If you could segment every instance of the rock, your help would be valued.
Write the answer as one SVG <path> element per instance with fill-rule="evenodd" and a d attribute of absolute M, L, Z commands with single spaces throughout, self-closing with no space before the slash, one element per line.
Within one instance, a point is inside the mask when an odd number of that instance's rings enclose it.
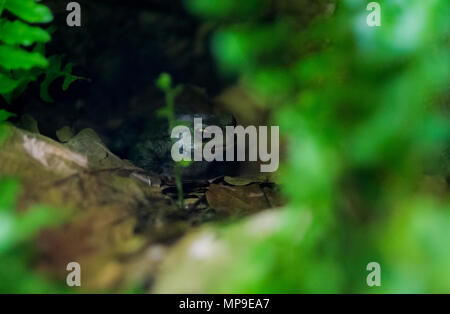
<path fill-rule="evenodd" d="M 95 170 L 119 168 L 132 168 L 139 169 L 128 162 L 121 159 L 112 153 L 104 144 L 96 132 L 92 129 L 84 129 L 75 136 L 69 139 L 65 145 L 67 147 L 72 151 L 80 154 L 86 157 L 88 162 L 88 170 Z"/>
<path fill-rule="evenodd" d="M 21 128 L 30 132 L 39 134 L 40 132 L 39 130 L 37 121 L 30 115 L 28 114 L 24 114 L 26 115 L 21 116 L 20 120 L 17 124 L 17 126 Z"/>
<path fill-rule="evenodd" d="M 175 246 L 168 254 L 162 265 L 151 293 L 180 293 L 185 294 L 222 293 L 244 293 L 244 291 L 233 291 L 229 289 L 238 285 L 226 286 L 231 280 L 242 280 L 242 276 L 249 278 L 249 276 L 258 276 L 258 272 L 242 274 L 239 270 L 243 265 L 232 263 L 237 260 L 244 261 L 250 247 L 267 244 L 267 240 L 283 228 L 283 211 L 275 210 L 268 210 L 246 218 L 241 223 L 225 226 L 214 226 L 204 227 L 186 236 L 180 241 Z M 300 234 L 302 226 L 306 229 L 310 220 L 308 216 L 304 216 L 304 224 L 297 224 Z M 248 271 L 253 267 L 247 266 L 244 271 Z"/>
<path fill-rule="evenodd" d="M 72 130 L 69 126 L 65 126 L 60 129 L 56 131 L 56 135 L 59 141 L 63 143 L 65 143 L 69 141 L 74 135 Z"/>
<path fill-rule="evenodd" d="M 141 169 L 133 165 L 130 161 L 121 159 L 110 151 L 104 144 L 96 132 L 92 129 L 84 129 L 75 136 L 69 139 L 65 145 L 67 147 L 72 151 L 76 152 L 86 157 L 88 162 L 88 170 L 94 171 L 107 170 L 122 169 L 129 172 L 129 175 L 151 186 L 160 186 L 161 181 L 158 175 L 152 172 Z"/>
<path fill-rule="evenodd" d="M 18 210 L 22 211 L 35 204 L 45 204 L 61 212 L 70 214 L 71 218 L 65 225 L 53 230 L 42 231 L 36 243 L 37 257 L 35 263 L 36 267 L 55 278 L 64 286 L 67 273 L 66 266 L 69 262 L 76 261 L 83 266 L 83 291 L 121 290 L 128 284 L 126 274 L 130 271 L 128 261 L 124 256 L 137 257 L 144 247 L 148 244 L 149 238 L 136 233 L 139 212 L 152 213 L 177 210 L 161 192 L 159 187 L 151 186 L 132 175 L 137 170 L 115 156 L 108 158 L 107 149 L 92 132 L 86 131 L 69 141 L 76 150 L 38 134 L 30 133 L 5 123 L 9 135 L 0 148 L 0 176 L 13 176 L 19 178 L 22 186 L 22 192 L 18 200 Z M 95 149 L 107 162 L 101 163 L 98 157 L 88 149 Z M 147 224 L 145 231 L 156 228 L 155 224 Z M 106 167 L 126 165 L 126 167 L 110 169 Z M 148 265 L 146 269 L 156 267 Z"/>
<path fill-rule="evenodd" d="M 0 148 L 0 159 L 3 161 L 0 164 L 0 173 L 4 175 L 14 175 L 26 181 L 35 181 L 43 183 L 49 180 L 53 180 L 58 179 L 75 174 L 82 171 L 87 170 L 88 162 L 86 157 L 69 149 L 47 137 L 19 129 L 10 125 L 5 125 L 9 134 L 5 142 Z"/>

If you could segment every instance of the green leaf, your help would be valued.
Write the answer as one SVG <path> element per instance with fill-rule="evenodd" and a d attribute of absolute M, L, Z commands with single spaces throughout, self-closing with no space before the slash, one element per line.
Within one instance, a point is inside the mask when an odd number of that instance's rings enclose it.
<path fill-rule="evenodd" d="M 23 241 L 31 238 L 44 227 L 56 226 L 63 221 L 63 215 L 49 207 L 41 205 L 37 205 L 29 209 L 26 214 L 16 219 L 16 226 L 15 230 L 16 236 L 16 240 Z"/>
<path fill-rule="evenodd" d="M 61 65 L 61 57 L 59 56 L 53 56 L 48 59 L 50 60 L 49 61 L 50 65 L 46 72 L 45 77 L 40 86 L 40 96 L 44 101 L 49 102 L 49 103 L 54 101 L 52 97 L 50 96 L 49 91 L 49 87 L 52 82 L 58 78 L 62 76 L 60 69 Z"/>
<path fill-rule="evenodd" d="M 68 63 L 65 67 L 63 71 L 64 75 L 65 73 L 65 77 L 62 88 L 64 92 L 65 91 L 69 88 L 72 83 L 79 79 L 80 78 L 71 74 L 72 72 L 73 65 L 72 63 Z"/>
<path fill-rule="evenodd" d="M 205 17 L 218 19 L 227 18 L 237 19 L 240 18 L 245 18 L 247 19 L 253 15 L 258 15 L 260 11 L 264 9 L 264 0 L 247 0 L 243 1 L 223 0 L 218 0 L 214 1 L 208 0 L 185 0 L 185 3 L 188 9 L 193 13 L 200 16 Z"/>
<path fill-rule="evenodd" d="M 37 68 L 32 69 L 27 71 L 23 70 L 17 70 L 12 72 L 14 78 L 18 83 L 15 89 L 9 92 L 5 93 L 0 93 L 7 102 L 9 104 L 19 96 L 23 93 L 28 86 L 30 82 L 36 81 L 39 76 L 45 72 L 41 69 Z"/>
<path fill-rule="evenodd" d="M 165 107 L 158 109 L 157 112 L 156 111 L 158 117 L 162 118 L 166 118 L 170 116 L 170 110 L 166 107 Z"/>
<path fill-rule="evenodd" d="M 64 76 L 64 81 L 62 87 L 64 91 L 68 89 L 71 84 L 75 81 L 79 79 L 85 79 L 71 74 L 73 65 L 69 62 L 61 71 L 62 61 L 61 56 L 56 55 L 49 58 L 49 62 L 50 66 L 45 72 L 46 75 L 44 80 L 41 84 L 40 89 L 40 95 L 43 100 L 47 102 L 52 102 L 54 101 L 49 92 L 49 86 L 57 79 Z"/>
<path fill-rule="evenodd" d="M 49 8 L 44 5 L 36 3 L 34 0 L 7 0 L 5 4 L 5 9 L 22 19 L 30 23 L 46 23 L 52 21 L 53 17 L 51 12 Z"/>
<path fill-rule="evenodd" d="M 171 76 L 167 73 L 162 73 L 159 77 L 156 82 L 156 86 L 160 89 L 164 91 L 168 91 L 171 88 L 172 82 Z"/>
<path fill-rule="evenodd" d="M 17 116 L 16 115 L 7 111 L 3 109 L 1 109 L 0 112 L 0 122 L 1 122 L 5 121 L 11 117 Z"/>
<path fill-rule="evenodd" d="M 190 166 L 193 162 L 193 161 L 182 160 L 176 163 L 176 164 L 180 166 L 181 167 L 186 167 Z"/>
<path fill-rule="evenodd" d="M 36 67 L 48 67 L 48 62 L 41 54 L 33 52 L 28 52 L 24 50 L 17 47 L 13 47 L 1 45 L 0 48 L 0 66 L 8 70 L 19 69 L 23 69 L 27 70 Z"/>
<path fill-rule="evenodd" d="M 5 178 L 0 181 L 0 211 L 8 210 L 12 209 L 15 204 L 16 197 L 20 187 L 19 183 L 15 180 L 10 178 Z M 1 121 L 1 116 L 6 114 L 6 116 L 13 116 L 9 113 L 4 110 L 0 110 L 0 119 Z"/>
<path fill-rule="evenodd" d="M 18 44 L 28 46 L 36 42 L 48 42 L 51 38 L 49 34 L 44 30 L 38 27 L 33 27 L 26 24 L 18 20 L 13 22 L 7 21 L 3 21 L 0 25 L 0 40 L 7 44 L 13 45 Z"/>
<path fill-rule="evenodd" d="M 19 80 L 15 80 L 11 78 L 0 73 L 0 94 L 6 94 L 11 92 L 19 86 L 20 82 Z"/>

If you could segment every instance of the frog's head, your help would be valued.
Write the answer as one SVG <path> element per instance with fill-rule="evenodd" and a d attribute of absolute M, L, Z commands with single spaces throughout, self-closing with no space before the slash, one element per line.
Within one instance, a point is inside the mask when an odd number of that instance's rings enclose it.
<path fill-rule="evenodd" d="M 168 129 L 168 124 L 166 118 L 160 118 L 155 114 L 145 121 L 146 126 L 139 136 L 137 142 L 133 144 L 130 150 L 129 158 L 138 166 L 162 174 L 170 176 L 173 171 L 174 162 L 171 157 L 172 138 L 170 138 L 171 130 Z M 194 119 L 201 118 L 202 124 L 200 131 L 203 135 L 207 126 L 219 126 L 224 132 L 226 126 L 235 126 L 236 122 L 231 114 L 221 111 L 218 105 L 211 101 L 204 91 L 198 87 L 186 85 L 177 97 L 175 107 L 175 117 L 179 125 L 187 126 L 192 136 L 195 130 Z M 192 177 L 208 177 L 213 174 L 212 168 L 216 167 L 218 170 L 222 165 L 217 166 L 207 162 L 193 162 L 190 166 L 184 169 L 184 175 Z M 202 146 L 210 140 L 207 139 L 202 142 Z M 190 148 L 195 149 L 194 143 Z"/>
<path fill-rule="evenodd" d="M 236 123 L 234 118 L 230 115 L 223 114 L 219 116 L 208 114 L 184 114 L 176 116 L 179 124 L 187 127 L 184 131 L 190 134 L 181 134 L 180 138 L 177 142 L 186 140 L 186 143 L 182 143 L 184 147 L 189 147 L 191 152 L 198 150 L 203 151 L 204 145 L 217 135 L 209 134 L 208 126 L 214 126 L 219 127 L 222 131 L 224 136 L 226 126 L 235 126 Z M 218 162 L 194 161 L 183 171 L 185 176 L 191 177 L 216 176 L 221 173 L 216 171 L 210 171 L 213 170 L 218 170 L 224 167 L 220 166 L 218 168 Z M 224 154 L 227 149 L 226 141 L 223 141 L 223 145 L 221 150 Z M 196 134 L 201 136 L 201 141 L 193 140 Z"/>

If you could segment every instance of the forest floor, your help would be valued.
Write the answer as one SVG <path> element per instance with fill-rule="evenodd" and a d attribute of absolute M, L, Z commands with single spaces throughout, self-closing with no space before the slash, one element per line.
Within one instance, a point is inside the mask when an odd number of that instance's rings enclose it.
<path fill-rule="evenodd" d="M 27 131 L 11 126 L 11 135 L 0 149 L 0 174 L 17 177 L 21 180 L 22 190 L 18 202 L 19 211 L 24 211 L 34 204 L 43 204 L 51 206 L 58 212 L 63 212 L 68 218 L 59 228 L 42 231 L 35 243 L 37 255 L 34 265 L 38 270 L 59 282 L 64 283 L 67 275 L 66 264 L 77 261 L 82 267 L 83 277 L 82 290 L 87 291 L 123 291 L 137 285 L 141 290 L 152 291 L 158 286 L 181 287 L 176 281 L 166 285 L 165 275 L 160 275 L 160 269 L 165 274 L 172 274 L 191 259 L 220 256 L 210 233 L 231 221 L 238 221 L 268 209 L 282 207 L 282 202 L 278 187 L 267 176 L 239 177 L 219 177 L 212 180 L 190 180 L 184 182 L 184 209 L 177 206 L 177 194 L 175 186 L 169 180 L 136 167 L 128 161 L 121 159 L 110 152 L 93 130 L 87 129 L 61 143 L 39 134 Z M 193 291 L 180 289 L 185 292 L 194 292 L 204 289 L 197 286 Z M 155 289 L 163 291 L 175 292 L 165 288 Z"/>

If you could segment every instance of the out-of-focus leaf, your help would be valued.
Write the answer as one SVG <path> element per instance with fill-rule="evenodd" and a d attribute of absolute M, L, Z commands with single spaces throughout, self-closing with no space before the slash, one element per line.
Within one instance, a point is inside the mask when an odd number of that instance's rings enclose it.
<path fill-rule="evenodd" d="M 0 112 L 0 122 L 5 121 L 11 117 L 17 116 L 16 115 L 7 111 L 3 109 L 1 109 Z"/>
<path fill-rule="evenodd" d="M 6 94 L 12 92 L 20 83 L 20 81 L 16 80 L 13 79 L 0 73 L 0 94 Z"/>
<path fill-rule="evenodd" d="M 19 191 L 19 183 L 15 180 L 10 178 L 6 179 L 5 178 L 0 180 L 0 210 L 2 211 L 9 210 L 14 206 L 17 194 Z M 4 110 L 0 111 L 0 115 L 1 117 L 1 112 Z"/>
<path fill-rule="evenodd" d="M 7 44 L 12 45 L 20 44 L 21 45 L 28 46 L 36 42 L 48 42 L 50 39 L 50 35 L 44 30 L 38 27 L 30 26 L 18 20 L 14 21 L 15 22 L 5 21 L 1 22 L 0 27 L 0 40 Z"/>
<path fill-rule="evenodd" d="M 259 292 L 271 290 L 286 291 L 291 287 L 297 292 L 447 292 L 450 288 L 448 274 L 449 256 L 448 252 L 449 208 L 445 193 L 432 195 L 417 190 L 425 163 L 437 163 L 439 191 L 448 190 L 448 165 L 436 158 L 448 145 L 448 115 L 449 47 L 448 43 L 450 2 L 445 0 L 430 0 L 386 1 L 381 4 L 381 27 L 368 27 L 367 0 L 333 1 L 271 1 L 273 18 L 254 19 L 254 12 L 248 14 L 245 23 L 228 15 L 243 2 L 222 0 L 213 1 L 187 0 L 189 9 L 201 16 L 218 19 L 224 25 L 214 34 L 212 48 L 222 74 L 238 76 L 253 96 L 270 105 L 282 132 L 288 142 L 287 157 L 281 167 L 284 193 L 289 196 L 291 210 L 286 211 L 286 222 L 293 228 L 286 228 L 270 241 L 262 241 L 256 246 L 248 241 L 243 244 L 250 256 L 233 258 L 234 268 L 223 277 L 236 279 L 228 284 L 214 274 L 210 275 L 216 283 L 206 291 L 222 286 L 225 291 L 240 291 Z M 382 287 L 367 287 L 365 267 L 370 260 L 382 264 Z M 295 239 L 300 225 L 295 216 L 306 211 L 311 212 L 311 224 L 300 246 L 296 247 Z M 308 12 L 315 3 L 324 10 L 309 21 L 298 20 L 295 12 Z M 277 25 L 286 25 L 287 32 Z M 446 99 L 444 104 L 439 104 L 441 98 Z"/>
<path fill-rule="evenodd" d="M 43 68 L 48 66 L 48 62 L 41 54 L 33 52 L 28 52 L 20 48 L 10 46 L 0 45 L 0 66 L 8 70 L 21 69 L 29 70 L 34 67 L 39 67 Z"/>
<path fill-rule="evenodd" d="M 203 16 L 210 18 L 223 18 L 232 19 L 247 18 L 247 20 L 249 16 L 254 16 L 258 15 L 261 11 L 265 9 L 266 0 L 248 0 L 244 1 L 228 0 L 224 1 L 220 0 L 219 1 L 201 0 L 187 0 L 186 4 L 189 10 L 198 15 Z"/>
<path fill-rule="evenodd" d="M 159 77 L 156 82 L 157 87 L 162 90 L 165 91 L 169 90 L 170 89 L 172 84 L 172 80 L 171 76 L 167 73 L 162 73 Z"/>
<path fill-rule="evenodd" d="M 28 22 L 33 23 L 46 23 L 52 21 L 53 16 L 49 8 L 44 5 L 36 3 L 36 1 L 32 0 L 6 0 L 5 9 L 9 11 L 20 18 Z"/>
<path fill-rule="evenodd" d="M 15 99 L 22 94 L 31 82 L 36 81 L 39 76 L 44 73 L 44 70 L 40 68 L 34 68 L 30 70 L 17 70 L 13 71 L 14 76 L 19 83 L 14 90 L 7 93 L 1 93 L 4 99 L 9 103 L 10 103 Z"/>
<path fill-rule="evenodd" d="M 17 239 L 27 239 L 33 236 L 44 227 L 55 226 L 62 222 L 62 218 L 55 211 L 48 207 L 44 206 L 36 206 L 31 208 L 22 216 L 17 219 L 17 224 L 15 230 Z"/>
<path fill-rule="evenodd" d="M 222 71 L 226 74 L 246 73 L 257 69 L 256 65 L 262 62 L 267 66 L 278 63 L 278 58 L 282 44 L 286 37 L 286 26 L 282 23 L 269 26 L 251 27 L 232 27 L 228 29 L 222 30 L 215 35 L 212 44 L 212 49 L 214 54 L 218 60 Z"/>

